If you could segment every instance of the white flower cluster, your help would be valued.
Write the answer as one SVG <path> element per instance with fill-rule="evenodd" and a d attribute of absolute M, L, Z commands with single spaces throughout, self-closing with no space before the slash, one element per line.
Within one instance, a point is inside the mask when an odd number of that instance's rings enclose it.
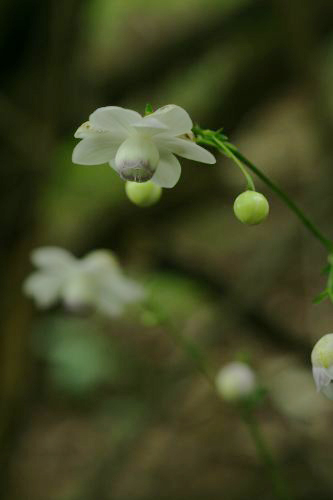
<path fill-rule="evenodd" d="M 198 145 L 191 139 L 193 123 L 187 112 L 182 108 L 176 105 L 167 105 L 144 117 L 135 111 L 115 106 L 102 107 L 94 111 L 89 117 L 89 121 L 82 124 L 75 133 L 76 138 L 82 139 L 74 149 L 72 158 L 74 163 L 85 165 L 94 165 L 108 163 L 124 180 L 142 183 L 150 180 L 159 186 L 166 188 L 172 188 L 179 180 L 181 173 L 181 167 L 176 155 L 203 163 L 213 164 L 217 161 L 212 154 Z"/>
<path fill-rule="evenodd" d="M 103 314 L 111 316 L 118 315 L 122 313 L 126 305 L 142 299 L 144 295 L 143 289 L 140 285 L 124 276 L 118 262 L 111 252 L 104 250 L 97 250 L 87 254 L 83 259 L 78 259 L 64 249 L 56 247 L 41 247 L 32 252 L 32 262 L 38 269 L 25 280 L 23 287 L 25 293 L 34 299 L 38 307 L 47 308 L 61 301 L 70 309 L 76 310 L 87 306 L 95 309 Z"/>

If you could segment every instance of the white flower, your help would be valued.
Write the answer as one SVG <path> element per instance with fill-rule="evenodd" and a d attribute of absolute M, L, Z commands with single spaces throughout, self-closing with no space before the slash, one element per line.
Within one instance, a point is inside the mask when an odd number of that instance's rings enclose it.
<path fill-rule="evenodd" d="M 212 154 L 191 140 L 191 131 L 193 124 L 187 112 L 177 105 L 167 105 L 144 117 L 135 111 L 115 106 L 110 106 L 99 108 L 90 115 L 89 120 L 79 127 L 75 134 L 76 138 L 82 139 L 74 149 L 72 159 L 74 163 L 85 165 L 96 165 L 108 162 L 118 173 L 125 180 L 137 182 L 145 182 L 151 179 L 156 184 L 162 187 L 171 188 L 178 182 L 181 172 L 181 166 L 174 154 L 203 163 L 213 164 L 217 161 Z"/>
<path fill-rule="evenodd" d="M 232 362 L 223 367 L 217 374 L 215 382 L 218 393 L 227 401 L 237 401 L 245 399 L 253 394 L 257 387 L 256 378 L 254 373 L 250 367 L 247 364 L 239 362 Z"/>
<path fill-rule="evenodd" d="M 331 333 L 323 336 L 315 345 L 311 354 L 312 370 L 315 383 L 318 392 L 322 392 L 327 398 L 333 400 L 333 333 Z"/>
<path fill-rule="evenodd" d="M 93 307 L 100 312 L 111 316 L 121 314 L 127 304 L 140 300 L 143 296 L 143 289 L 136 283 L 124 276 L 117 261 L 111 252 L 104 250 L 97 250 L 90 253 L 81 259 L 77 259 L 66 250 L 56 247 L 43 247 L 33 250 L 32 255 L 32 262 L 38 269 L 27 278 L 23 285 L 23 289 L 26 294 L 34 299 L 38 307 L 45 308 L 52 306 L 60 300 L 70 309 L 76 309 L 87 306 Z"/>

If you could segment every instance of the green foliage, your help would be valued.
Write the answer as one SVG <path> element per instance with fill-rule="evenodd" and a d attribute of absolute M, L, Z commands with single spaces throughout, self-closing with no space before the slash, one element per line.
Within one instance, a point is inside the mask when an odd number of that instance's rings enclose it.
<path fill-rule="evenodd" d="M 50 380 L 56 388 L 74 395 L 81 395 L 95 390 L 103 384 L 111 381 L 117 378 L 119 370 L 119 353 L 117 348 L 110 338 L 103 337 L 93 324 L 87 320 L 75 318 L 54 317 L 44 321 L 40 324 L 34 335 L 33 348 L 38 357 L 46 361 Z"/>
<path fill-rule="evenodd" d="M 193 281 L 184 277 L 170 273 L 155 273 L 150 276 L 145 284 L 147 295 L 146 307 L 143 315 L 143 319 L 146 323 L 157 324 L 170 318 L 175 323 L 182 323 L 186 321 L 199 310 L 207 305 L 209 298 L 206 291 L 204 290 Z"/>
<path fill-rule="evenodd" d="M 88 224 L 110 207 L 111 216 L 117 217 L 117 209 L 126 199 L 124 193 L 124 183 L 109 165 L 82 168 L 72 163 L 71 159 L 74 143 L 73 139 L 62 143 L 58 148 L 52 162 L 52 169 L 50 178 L 39 203 L 39 215 L 41 223 L 45 228 L 46 235 L 51 239 L 56 236 L 57 241 L 65 240 L 69 242 L 80 236 L 81 231 L 85 232 Z"/>
<path fill-rule="evenodd" d="M 150 114 L 153 113 L 154 109 L 153 111 L 153 107 L 152 104 L 148 103 L 147 103 L 145 107 L 145 111 L 144 114 L 145 116 Z"/>
<path fill-rule="evenodd" d="M 318 304 L 322 302 L 323 300 L 328 299 L 332 302 L 333 302 L 333 256 L 331 253 L 328 257 L 328 263 L 325 267 L 323 271 L 323 274 L 327 274 L 328 275 L 326 288 L 316 296 L 313 300 L 313 304 Z"/>

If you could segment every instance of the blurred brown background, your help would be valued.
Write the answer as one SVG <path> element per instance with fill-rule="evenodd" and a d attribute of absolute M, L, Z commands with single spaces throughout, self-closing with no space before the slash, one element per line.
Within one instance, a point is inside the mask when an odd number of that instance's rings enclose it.
<path fill-rule="evenodd" d="M 76 129 L 97 106 L 118 105 L 143 111 L 146 101 L 156 107 L 173 102 L 184 107 L 201 127 L 223 128 L 240 150 L 287 190 L 330 237 L 332 233 L 333 83 L 333 4 L 331 0 L 99 0 L 1 0 L 0 11 L 1 90 L 0 95 L 1 218 L 0 459 L 0 499 L 13 500 L 127 500 L 272 499 L 273 494 L 245 428 L 230 407 L 220 407 L 209 387 L 161 328 L 145 327 L 132 317 L 110 322 L 68 315 L 60 308 L 40 314 L 22 294 L 21 282 L 30 271 L 29 254 L 34 247 L 46 244 L 64 246 L 79 256 L 96 247 L 112 248 L 129 272 L 148 282 L 182 333 L 200 344 L 216 369 L 237 357 L 249 358 L 270 394 L 257 414 L 273 451 L 284 467 L 296 499 L 329 500 L 333 490 L 332 404 L 315 393 L 309 358 L 313 342 L 332 330 L 333 304 L 312 305 L 312 298 L 324 287 L 325 277 L 320 274 L 327 256 L 284 205 L 257 180 L 256 186 L 270 199 L 271 213 L 266 223 L 257 227 L 244 227 L 233 217 L 232 202 L 244 188 L 244 180 L 231 162 L 221 157 L 213 167 L 182 161 L 183 174 L 175 189 L 164 191 L 160 204 L 148 209 L 137 208 L 126 199 L 123 183 L 108 166 L 83 167 L 70 163 Z"/>

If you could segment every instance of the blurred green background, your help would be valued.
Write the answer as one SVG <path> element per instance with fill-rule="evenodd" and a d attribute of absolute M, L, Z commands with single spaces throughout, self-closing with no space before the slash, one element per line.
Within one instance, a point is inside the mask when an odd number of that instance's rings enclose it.
<path fill-rule="evenodd" d="M 273 494 L 249 436 L 232 408 L 220 405 L 207 384 L 168 337 L 164 328 L 144 325 L 134 315 L 112 321 L 71 316 L 59 308 L 40 314 L 21 292 L 22 281 L 30 271 L 29 253 L 34 247 L 48 244 L 66 247 L 79 256 L 95 248 L 112 248 L 129 273 L 146 283 L 157 303 L 168 313 L 181 333 L 202 346 L 215 369 L 238 357 L 249 359 L 269 393 L 257 416 L 298 500 L 327 500 L 333 496 L 332 404 L 315 393 L 309 357 L 314 341 L 332 330 L 333 308 L 328 302 L 313 307 L 312 298 L 323 289 L 325 278 L 320 273 L 327 256 L 283 204 L 258 181 L 255 185 L 270 199 L 271 213 L 267 221 L 259 227 L 244 227 L 233 217 L 232 201 L 246 186 L 236 167 L 220 156 L 215 167 L 182 160 L 183 174 L 175 189 L 164 191 L 160 204 L 143 210 L 127 201 L 123 182 L 109 166 L 82 167 L 71 163 L 75 129 L 98 107 L 115 104 L 143 112 L 146 101 L 157 107 L 171 103 L 182 105 L 203 128 L 223 128 L 238 148 L 287 190 L 328 235 L 332 236 L 333 82 L 333 4 L 331 0 L 62 0 L 1 0 L 0 11 L 1 88 L 0 93 L 1 222 L 0 453 L 0 499 L 13 500 L 208 500 L 273 499 Z"/>

